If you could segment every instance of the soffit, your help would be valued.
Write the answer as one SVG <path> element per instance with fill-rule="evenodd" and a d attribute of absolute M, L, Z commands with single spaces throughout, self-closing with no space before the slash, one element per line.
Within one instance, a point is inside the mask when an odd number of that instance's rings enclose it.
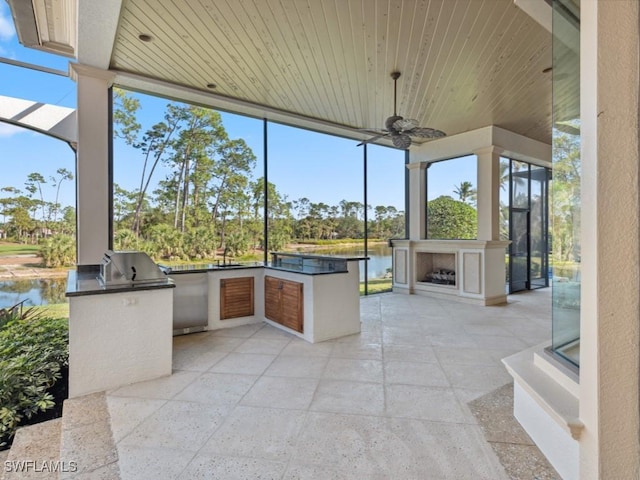
<path fill-rule="evenodd" d="M 195 0 L 187 2 L 168 0 L 124 0 L 109 68 L 199 90 L 209 95 L 230 98 L 332 124 L 354 128 L 383 128 L 385 118 L 393 113 L 393 83 L 389 75 L 394 69 L 403 72 L 398 82 L 398 115 L 419 120 L 420 125 L 440 129 L 451 135 L 493 124 L 548 144 L 551 138 L 551 75 L 541 72 L 551 65 L 551 34 L 508 0 Z M 150 34 L 152 42 L 140 41 L 139 34 Z M 212 82 L 218 86 L 213 94 L 206 86 Z"/>

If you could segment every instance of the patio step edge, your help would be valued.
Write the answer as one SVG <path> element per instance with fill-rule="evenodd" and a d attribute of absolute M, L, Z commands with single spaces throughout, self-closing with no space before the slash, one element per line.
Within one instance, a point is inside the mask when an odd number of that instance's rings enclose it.
<path fill-rule="evenodd" d="M 12 445 L 5 460 L 2 464 L 2 470 L 0 474 L 0 480 L 7 480 L 21 479 L 30 480 L 58 480 L 63 466 L 60 460 L 61 418 L 51 420 L 28 426 L 21 427 L 17 431 Z"/>
<path fill-rule="evenodd" d="M 117 451 L 110 424 L 110 417 L 107 406 L 105 392 L 101 392 L 69 399 L 64 402 L 62 421 L 60 449 L 60 459 L 69 468 L 60 475 L 60 480 L 72 479 L 76 477 L 107 478 L 115 480 L 119 480 L 120 476 Z"/>

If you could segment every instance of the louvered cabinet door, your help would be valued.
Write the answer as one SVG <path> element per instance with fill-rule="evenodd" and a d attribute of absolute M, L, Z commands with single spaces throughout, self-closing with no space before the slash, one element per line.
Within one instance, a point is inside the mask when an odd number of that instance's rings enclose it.
<path fill-rule="evenodd" d="M 264 280 L 265 288 L 265 317 L 278 323 L 282 323 L 281 316 L 281 306 L 282 302 L 280 292 L 280 284 L 281 280 L 270 276 L 265 276 Z"/>
<path fill-rule="evenodd" d="M 283 280 L 282 283 L 281 293 L 282 299 L 282 324 L 287 327 L 298 332 L 303 333 L 303 284 L 298 282 L 288 281 Z"/>
<path fill-rule="evenodd" d="M 250 316 L 254 315 L 254 277 L 241 277 L 239 278 L 233 278 L 221 279 L 220 284 L 220 289 L 221 309 L 220 316 L 221 320 Z"/>

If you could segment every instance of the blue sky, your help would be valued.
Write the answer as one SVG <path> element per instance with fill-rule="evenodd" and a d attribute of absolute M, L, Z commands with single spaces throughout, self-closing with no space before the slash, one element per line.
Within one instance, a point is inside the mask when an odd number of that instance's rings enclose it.
<path fill-rule="evenodd" d="M 292 201 L 306 196 L 311 202 L 322 202 L 336 206 L 341 200 L 362 201 L 363 167 L 361 147 L 356 147 L 357 142 L 270 123 L 269 130 L 269 181 L 276 184 L 278 191 Z M 36 133 L 16 128 L 0 122 L 0 188 L 8 186 L 23 188 L 28 173 L 38 172 L 48 179 L 60 167 L 75 171 L 75 156 L 69 147 L 62 142 Z M 0 63 L 0 95 L 15 97 L 74 108 L 76 104 L 76 85 L 71 79 Z M 368 156 L 369 179 L 368 184 L 369 194 L 368 203 L 374 205 L 394 206 L 400 210 L 404 210 L 404 154 L 399 150 L 369 145 Z M 22 47 L 17 40 L 7 4 L 0 0 L 0 57 L 7 58 L 67 71 L 69 59 Z M 231 138 L 244 138 L 259 159 L 255 176 L 262 176 L 262 121 L 223 113 L 223 124 Z M 114 176 L 117 183 L 130 190 L 138 187 L 143 158 L 140 153 L 117 142 L 114 148 Z M 475 169 L 472 162 L 461 171 L 460 164 L 451 168 L 440 168 L 437 181 L 430 181 L 429 198 L 451 193 L 454 186 L 466 179 L 476 184 Z M 138 118 L 145 128 L 149 128 L 162 118 L 168 100 L 143 95 L 143 107 Z M 70 181 L 61 188 L 61 204 L 75 205 L 75 187 Z M 55 194 L 54 187 L 47 186 L 44 192 L 46 200 L 53 201 Z M 153 184 L 170 173 L 161 167 L 154 176 Z"/>

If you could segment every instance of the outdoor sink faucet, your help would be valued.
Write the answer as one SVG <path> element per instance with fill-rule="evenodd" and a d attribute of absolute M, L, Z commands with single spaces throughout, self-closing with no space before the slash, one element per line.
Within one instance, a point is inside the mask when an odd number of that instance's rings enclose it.
<path fill-rule="evenodd" d="M 227 246 L 225 246 L 223 253 L 223 266 L 226 266 L 226 257 L 229 250 L 229 247 Z"/>

